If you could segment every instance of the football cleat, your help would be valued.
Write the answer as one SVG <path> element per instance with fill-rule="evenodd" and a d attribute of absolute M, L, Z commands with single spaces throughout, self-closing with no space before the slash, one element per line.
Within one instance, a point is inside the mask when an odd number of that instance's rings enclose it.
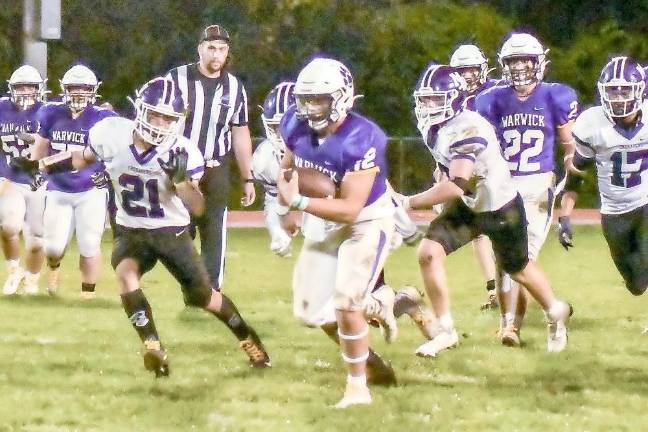
<path fill-rule="evenodd" d="M 146 369 L 155 373 L 156 378 L 164 377 L 169 375 L 169 364 L 167 352 L 161 347 L 160 341 L 154 340 L 148 340 L 144 342 L 146 350 L 143 357 L 144 361 L 144 365 Z"/>
<path fill-rule="evenodd" d="M 372 351 L 366 363 L 367 384 L 383 386 L 397 386 L 397 381 L 394 370 L 390 362 L 382 359 L 376 352 Z"/>
<path fill-rule="evenodd" d="M 497 297 L 495 290 L 488 290 L 486 303 L 484 303 L 480 306 L 480 310 L 498 309 L 499 305 Z"/>
<path fill-rule="evenodd" d="M 335 404 L 334 408 L 339 409 L 343 409 L 355 405 L 368 405 L 372 403 L 371 395 L 369 389 L 366 385 L 347 383 L 346 388 L 344 394 L 342 398 L 339 402 Z"/>
<path fill-rule="evenodd" d="M 561 352 L 566 348 L 568 340 L 568 334 L 566 325 L 573 313 L 573 307 L 568 303 L 560 301 L 559 300 L 557 310 L 551 310 L 546 314 L 548 331 L 547 348 L 548 352 Z"/>
<path fill-rule="evenodd" d="M 458 346 L 458 334 L 454 328 L 449 331 L 445 330 L 440 331 L 433 339 L 428 341 L 417 348 L 415 354 L 422 357 L 435 357 L 442 351 Z"/>
<path fill-rule="evenodd" d="M 394 314 L 397 319 L 404 314 L 409 315 L 426 339 L 430 340 L 434 337 L 436 328 L 436 318 L 434 314 L 425 304 L 423 300 L 422 295 L 414 286 L 407 286 L 396 293 L 394 305 Z"/>
<path fill-rule="evenodd" d="M 23 282 L 23 290 L 25 294 L 30 295 L 37 295 L 39 291 L 38 281 L 39 277 L 39 274 L 33 274 L 26 271 Z"/>
<path fill-rule="evenodd" d="M 520 332 L 518 328 L 511 324 L 510 324 L 500 330 L 499 334 L 502 345 L 510 347 L 519 347 L 521 343 L 520 338 Z"/>
<path fill-rule="evenodd" d="M 389 343 L 394 342 L 397 338 L 398 332 L 398 328 L 394 312 L 395 293 L 389 285 L 384 285 L 379 288 L 370 294 L 374 302 L 368 302 L 365 312 L 367 319 L 374 319 L 378 321 L 385 340 Z"/>
<path fill-rule="evenodd" d="M 24 277 L 24 270 L 19 267 L 13 267 L 8 270 L 8 276 L 3 286 L 3 295 L 12 295 L 17 293 L 20 283 Z"/>
<path fill-rule="evenodd" d="M 80 294 L 80 298 L 84 300 L 92 300 L 96 298 L 96 293 L 93 291 L 81 291 Z"/>
<path fill-rule="evenodd" d="M 50 269 L 50 271 L 48 275 L 47 286 L 47 290 L 50 295 L 55 295 L 58 289 L 59 283 L 59 276 L 60 268 L 55 268 L 57 269 Z"/>
<path fill-rule="evenodd" d="M 264 368 L 271 367 L 271 360 L 258 336 L 252 331 L 249 336 L 244 340 L 240 342 L 240 347 L 249 357 L 250 366 L 256 368 Z"/>

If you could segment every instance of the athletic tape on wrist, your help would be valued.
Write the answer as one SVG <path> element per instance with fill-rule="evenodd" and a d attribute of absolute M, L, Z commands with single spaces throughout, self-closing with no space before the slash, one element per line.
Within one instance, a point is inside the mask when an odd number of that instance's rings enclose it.
<path fill-rule="evenodd" d="M 348 357 L 343 351 L 341 354 L 342 357 L 345 362 L 351 364 L 355 364 L 364 362 L 368 359 L 369 355 L 369 351 L 367 351 L 367 352 L 359 357 L 354 358 L 350 357 Z"/>
<path fill-rule="evenodd" d="M 367 335 L 369 331 L 368 326 L 365 326 L 365 327 L 361 332 L 354 335 L 349 335 L 342 333 L 340 329 L 338 327 L 338 335 L 340 339 L 347 340 L 358 340 L 363 338 Z"/>
<path fill-rule="evenodd" d="M 284 216 L 288 214 L 290 209 L 290 207 L 289 206 L 277 205 L 275 212 L 276 214 L 280 216 Z"/>

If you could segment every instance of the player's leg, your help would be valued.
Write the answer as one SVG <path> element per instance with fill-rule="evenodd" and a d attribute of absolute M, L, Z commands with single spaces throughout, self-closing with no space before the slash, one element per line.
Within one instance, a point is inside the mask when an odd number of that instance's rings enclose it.
<path fill-rule="evenodd" d="M 472 244 L 475 257 L 477 260 L 483 275 L 486 282 L 487 299 L 485 303 L 481 305 L 480 309 L 482 310 L 498 308 L 497 294 L 495 288 L 495 282 L 497 274 L 496 269 L 495 257 L 492 249 L 492 245 L 489 238 L 483 234 L 473 240 Z"/>
<path fill-rule="evenodd" d="M 24 269 L 20 267 L 20 232 L 22 229 L 25 217 L 26 205 L 24 198 L 20 190 L 20 185 L 6 180 L 2 183 L 6 185 L 0 202 L 1 220 L 1 242 L 3 252 L 7 266 L 7 278 L 3 286 L 3 295 L 13 295 L 18 291 L 19 285 L 24 276 Z"/>
<path fill-rule="evenodd" d="M 369 354 L 368 326 L 364 311 L 366 299 L 380 272 L 388 255 L 389 240 L 393 234 L 394 224 L 392 217 L 357 223 L 347 228 L 348 232 L 338 250 L 334 297 L 335 312 L 338 325 L 338 334 L 342 351 L 342 357 L 347 364 L 347 384 L 344 396 L 336 405 L 337 409 L 353 405 L 371 403 L 371 396 L 367 387 L 366 364 Z"/>
<path fill-rule="evenodd" d="M 243 319 L 236 306 L 227 296 L 212 288 L 205 268 L 194 246 L 188 231 L 184 229 L 177 233 L 169 232 L 156 235 L 155 250 L 158 258 L 180 284 L 182 288 L 185 302 L 189 306 L 200 307 L 210 312 L 226 325 L 239 341 L 241 347 L 249 357 L 251 366 L 258 367 L 270 367 L 270 359 L 259 337 L 253 328 Z"/>
<path fill-rule="evenodd" d="M 169 364 L 167 354 L 161 343 L 155 324 L 152 309 L 139 283 L 141 276 L 155 266 L 156 259 L 149 246 L 144 231 L 117 227 L 115 234 L 111 263 L 116 273 L 120 288 L 121 302 L 127 317 L 144 345 L 144 364 L 146 369 L 155 373 L 156 377 L 169 375 Z"/>
<path fill-rule="evenodd" d="M 432 340 L 425 343 L 416 349 L 416 355 L 433 357 L 443 350 L 455 347 L 458 343 L 458 337 L 452 317 L 450 307 L 449 290 L 445 266 L 446 256 L 471 241 L 478 233 L 473 227 L 475 216 L 461 201 L 457 200 L 446 205 L 443 211 L 435 220 L 431 222 L 425 237 L 419 245 L 418 254 L 418 260 L 422 278 L 439 326 Z"/>
<path fill-rule="evenodd" d="M 73 195 L 58 191 L 46 191 L 45 196 L 45 208 L 43 216 L 45 254 L 49 271 L 47 289 L 50 294 L 54 294 L 58 291 L 59 281 L 60 264 L 73 233 L 74 223 Z"/>
<path fill-rule="evenodd" d="M 23 194 L 26 204 L 26 212 L 24 230 L 23 232 L 25 241 L 25 266 L 24 291 L 30 294 L 35 294 L 39 291 L 38 283 L 45 258 L 44 243 L 44 239 L 43 216 L 45 204 L 45 188 L 42 187 L 35 191 L 31 191 L 29 186 L 23 184 Z"/>
<path fill-rule="evenodd" d="M 90 299 L 94 298 L 96 285 L 101 269 L 101 241 L 105 225 L 105 218 L 107 210 L 107 190 L 95 188 L 80 194 L 75 210 L 76 237 L 80 256 L 79 263 L 81 274 L 81 298 Z"/>
<path fill-rule="evenodd" d="M 528 235 L 525 226 L 525 219 L 524 207 L 520 196 L 498 211 L 482 216 L 479 221 L 483 231 L 489 235 L 498 261 L 504 270 L 517 282 L 525 287 L 541 306 L 547 319 L 549 332 L 547 350 L 553 352 L 562 351 L 567 345 L 567 331 L 566 324 L 571 314 L 571 306 L 565 302 L 557 299 L 546 277 L 537 264 L 528 258 Z"/>

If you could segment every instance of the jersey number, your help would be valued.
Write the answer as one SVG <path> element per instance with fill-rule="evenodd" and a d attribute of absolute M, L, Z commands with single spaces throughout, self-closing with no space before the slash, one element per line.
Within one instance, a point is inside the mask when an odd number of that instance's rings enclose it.
<path fill-rule="evenodd" d="M 371 147 L 365 154 L 362 160 L 360 160 L 355 163 L 353 171 L 358 171 L 370 169 L 375 167 L 375 163 L 376 151 L 374 147 Z"/>
<path fill-rule="evenodd" d="M 164 217 L 164 211 L 160 205 L 158 183 L 158 179 L 150 179 L 145 182 L 139 177 L 128 174 L 122 174 L 119 178 L 119 184 L 125 189 L 121 192 L 123 208 L 128 215 L 136 217 L 141 217 L 160 218 Z M 150 204 L 150 208 L 135 203 L 144 199 L 145 189 L 148 196 L 148 200 Z"/>
<path fill-rule="evenodd" d="M 8 165 L 10 162 L 11 158 L 20 157 L 29 157 L 30 155 L 29 147 L 24 144 L 22 140 L 18 139 L 15 135 L 4 135 L 0 137 L 1 142 L 2 140 L 2 149 L 5 155 Z M 18 146 L 26 146 L 21 150 Z"/>
<path fill-rule="evenodd" d="M 628 188 L 635 187 L 641 183 L 641 171 L 648 169 L 648 150 L 644 150 L 623 152 L 621 151 L 613 153 L 611 157 L 613 164 L 613 173 L 611 179 L 612 185 Z"/>
<path fill-rule="evenodd" d="M 506 143 L 506 147 L 504 151 L 504 157 L 508 162 L 510 171 L 527 172 L 534 172 L 539 171 L 541 167 L 539 162 L 530 162 L 529 160 L 542 152 L 544 143 L 544 134 L 541 130 L 529 129 L 521 133 L 516 130 L 507 130 L 503 132 L 503 138 Z M 519 161 L 511 159 L 517 159 L 519 154 Z"/>

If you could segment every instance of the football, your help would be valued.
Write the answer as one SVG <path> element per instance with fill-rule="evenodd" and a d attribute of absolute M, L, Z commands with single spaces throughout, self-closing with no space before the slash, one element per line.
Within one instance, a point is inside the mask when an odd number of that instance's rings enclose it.
<path fill-rule="evenodd" d="M 299 192 L 303 195 L 312 198 L 320 198 L 337 197 L 337 186 L 329 176 L 321 172 L 311 168 L 293 168 L 297 170 L 299 181 Z M 292 177 L 293 170 L 288 170 L 284 172 L 284 177 L 288 182 Z"/>

